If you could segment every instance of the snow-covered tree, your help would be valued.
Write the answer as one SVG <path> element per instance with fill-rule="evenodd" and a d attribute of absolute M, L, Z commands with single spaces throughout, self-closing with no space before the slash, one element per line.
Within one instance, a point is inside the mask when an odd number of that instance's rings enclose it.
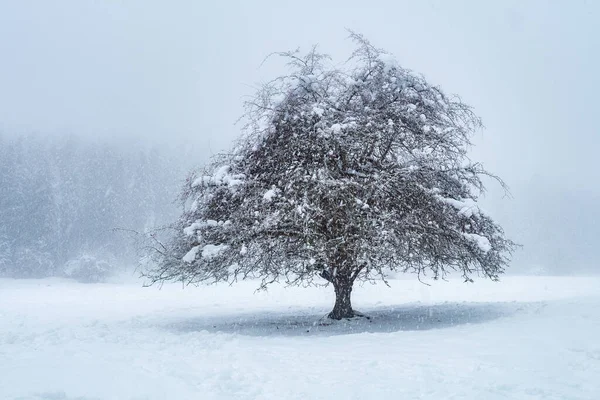
<path fill-rule="evenodd" d="M 280 280 L 292 285 L 331 283 L 337 296 L 329 318 L 339 319 L 358 315 L 351 307 L 351 291 L 355 280 L 385 279 L 390 270 L 443 277 L 450 270 L 459 270 L 467 281 L 475 273 L 496 280 L 508 263 L 514 244 L 504 236 L 503 229 L 478 207 L 477 200 L 485 188 L 481 177 L 491 177 L 504 184 L 466 156 L 471 136 L 480 126 L 480 121 L 468 106 L 429 83 L 421 76 L 400 66 L 390 54 L 374 47 L 360 35 L 351 34 L 358 47 L 347 62 L 340 67 L 331 66 L 329 57 L 314 50 L 305 55 L 294 52 L 279 54 L 287 58 L 290 72 L 264 85 L 246 105 L 244 134 L 231 152 L 217 156 L 205 169 L 190 176 L 182 192 L 185 211 L 174 225 L 175 234 L 171 241 L 157 246 L 158 266 L 147 274 L 155 281 L 178 280 L 188 283 L 231 281 L 250 277 L 262 279 L 262 287 Z"/>

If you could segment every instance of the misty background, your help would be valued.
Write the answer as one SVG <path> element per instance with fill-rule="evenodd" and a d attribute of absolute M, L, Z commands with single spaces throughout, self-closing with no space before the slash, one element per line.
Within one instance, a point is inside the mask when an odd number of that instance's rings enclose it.
<path fill-rule="evenodd" d="M 596 158 L 599 141 L 596 120 L 600 64 L 599 2 L 509 1 L 498 2 L 458 1 L 349 1 L 261 2 L 142 1 L 0 1 L 0 275 L 32 277 L 59 274 L 69 262 L 87 254 L 115 265 L 136 264 L 134 246 L 112 229 L 118 227 L 142 232 L 175 219 L 179 210 L 175 199 L 188 171 L 231 145 L 241 130 L 235 123 L 242 113 L 244 97 L 253 93 L 258 83 L 274 77 L 285 68 L 278 59 L 263 60 L 274 51 L 306 49 L 315 44 L 340 64 L 352 51 L 345 28 L 364 34 L 373 44 L 394 54 L 402 66 L 422 73 L 426 79 L 473 106 L 487 128 L 475 135 L 472 157 L 503 178 L 512 190 L 509 198 L 492 181 L 482 206 L 504 226 L 508 236 L 524 246 L 515 255 L 511 273 L 587 274 L 599 272 L 595 239 L 600 238 L 600 184 Z"/>

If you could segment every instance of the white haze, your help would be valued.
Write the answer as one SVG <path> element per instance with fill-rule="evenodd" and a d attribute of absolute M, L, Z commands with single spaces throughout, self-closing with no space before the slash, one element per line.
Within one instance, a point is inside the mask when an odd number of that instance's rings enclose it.
<path fill-rule="evenodd" d="M 515 256 L 513 272 L 526 272 L 543 269 L 551 273 L 598 273 L 595 248 L 600 191 L 595 155 L 599 140 L 595 119 L 600 66 L 599 3 L 590 1 L 561 2 L 395 1 L 382 2 L 334 1 L 281 2 L 121 1 L 71 1 L 25 1 L 0 3 L 0 135 L 31 134 L 41 137 L 80 136 L 99 143 L 115 143 L 131 149 L 169 146 L 185 153 L 173 168 L 182 170 L 205 162 L 210 155 L 228 147 L 240 131 L 234 123 L 241 113 L 244 96 L 253 92 L 256 83 L 283 71 L 277 59 L 260 65 L 269 53 L 317 44 L 341 63 L 351 47 L 345 28 L 363 33 L 376 45 L 394 53 L 403 66 L 416 70 L 449 93 L 458 93 L 483 119 L 486 129 L 476 136 L 473 158 L 482 161 L 488 169 L 503 177 L 512 189 L 512 198 L 505 198 L 493 182 L 483 205 L 504 225 L 509 236 L 524 246 Z"/>

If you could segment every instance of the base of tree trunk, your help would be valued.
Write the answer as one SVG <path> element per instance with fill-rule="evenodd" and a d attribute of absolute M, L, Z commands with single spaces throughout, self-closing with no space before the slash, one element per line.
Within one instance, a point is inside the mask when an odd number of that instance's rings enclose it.
<path fill-rule="evenodd" d="M 339 320 L 346 319 L 359 318 L 357 317 L 363 318 L 370 319 L 370 317 L 364 314 L 357 311 L 353 310 L 346 311 L 343 313 L 336 312 L 336 310 L 331 311 L 327 316 L 328 319 Z"/>

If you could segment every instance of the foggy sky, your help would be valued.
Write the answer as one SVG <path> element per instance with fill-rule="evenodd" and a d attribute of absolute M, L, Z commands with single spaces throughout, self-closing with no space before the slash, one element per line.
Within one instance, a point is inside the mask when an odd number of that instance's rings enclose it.
<path fill-rule="evenodd" d="M 594 221 L 600 218 L 600 176 L 596 162 L 599 132 L 595 120 L 600 104 L 598 100 L 600 61 L 600 2 L 591 1 L 312 1 L 295 2 L 273 1 L 83 1 L 0 1 L 0 133 L 70 134 L 148 143 L 185 142 L 198 149 L 196 164 L 201 164 L 212 153 L 227 147 L 240 131 L 234 123 L 241 113 L 244 96 L 252 93 L 256 83 L 282 71 L 277 61 L 260 64 L 268 53 L 318 45 L 340 63 L 346 59 L 352 46 L 347 37 L 346 27 L 364 34 L 373 44 L 395 54 L 401 65 L 419 72 L 447 92 L 459 94 L 482 118 L 487 129 L 476 135 L 472 157 L 505 179 L 512 189 L 512 199 L 503 199 L 499 189 L 493 187 L 484 203 L 506 228 L 508 235 L 525 245 L 514 261 L 520 265 L 546 264 L 555 272 L 564 272 L 576 265 L 587 271 L 598 271 L 594 242 L 600 235 Z"/>

